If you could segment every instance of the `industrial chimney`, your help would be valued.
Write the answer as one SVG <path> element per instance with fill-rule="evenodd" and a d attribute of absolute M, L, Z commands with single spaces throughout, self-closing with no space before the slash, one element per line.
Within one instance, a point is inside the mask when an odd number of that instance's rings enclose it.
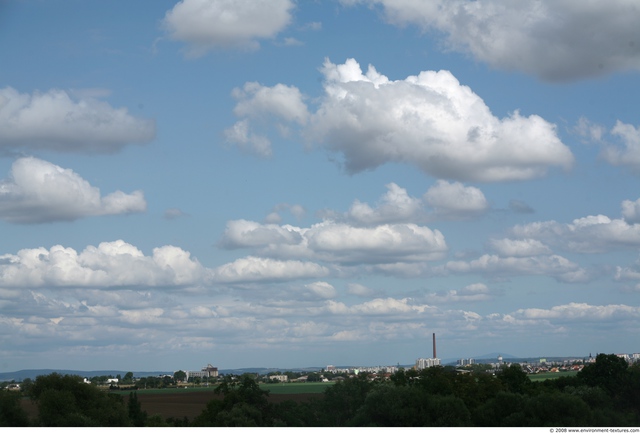
<path fill-rule="evenodd" d="M 435 359 L 437 358 L 436 353 L 436 336 L 434 332 L 433 335 L 433 358 Z"/>

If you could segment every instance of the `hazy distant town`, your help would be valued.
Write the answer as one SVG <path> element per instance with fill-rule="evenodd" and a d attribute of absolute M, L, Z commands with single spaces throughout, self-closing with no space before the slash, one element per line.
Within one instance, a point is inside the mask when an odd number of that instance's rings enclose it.
<path fill-rule="evenodd" d="M 386 379 L 401 370 L 418 372 L 424 369 L 436 366 L 448 367 L 460 373 L 477 372 L 494 374 L 503 368 L 517 365 L 527 374 L 579 372 L 587 365 L 594 363 L 596 358 L 590 354 L 584 357 L 517 358 L 498 355 L 492 358 L 461 358 L 454 362 L 443 363 L 440 358 L 419 358 L 411 365 L 345 366 L 328 365 L 324 367 L 318 367 L 279 369 L 258 367 L 254 368 L 228 369 L 220 370 L 210 363 L 199 369 L 179 369 L 172 372 L 138 372 L 110 371 L 90 372 L 75 370 L 24 370 L 17 372 L 0 373 L 0 387 L 10 390 L 21 390 L 21 383 L 25 380 L 29 383 L 38 376 L 55 372 L 78 375 L 84 377 L 84 382 L 112 388 L 160 388 L 170 386 L 208 386 L 227 378 L 232 379 L 242 375 L 251 374 L 258 382 L 271 383 L 302 382 L 322 382 L 339 381 L 349 377 L 365 375 L 371 380 Z M 640 363 L 640 353 L 615 354 L 630 365 Z"/>

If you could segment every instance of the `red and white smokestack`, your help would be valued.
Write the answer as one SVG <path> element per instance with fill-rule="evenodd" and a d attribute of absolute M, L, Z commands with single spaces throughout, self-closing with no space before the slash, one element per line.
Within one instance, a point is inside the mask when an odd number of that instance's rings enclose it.
<path fill-rule="evenodd" d="M 434 332 L 433 335 L 433 358 L 435 359 L 437 358 L 436 353 L 436 336 Z"/>

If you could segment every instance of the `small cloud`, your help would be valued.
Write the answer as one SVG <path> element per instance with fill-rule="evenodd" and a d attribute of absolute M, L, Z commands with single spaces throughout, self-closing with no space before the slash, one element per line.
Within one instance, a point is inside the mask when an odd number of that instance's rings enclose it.
<path fill-rule="evenodd" d="M 509 209 L 515 213 L 524 214 L 530 214 L 535 213 L 535 210 L 526 203 L 522 201 L 518 200 L 510 200 L 509 203 Z"/>
<path fill-rule="evenodd" d="M 177 219 L 183 217 L 190 216 L 190 215 L 177 208 L 169 208 L 165 210 L 164 214 L 164 218 L 168 220 L 172 220 Z"/>
<path fill-rule="evenodd" d="M 213 49 L 240 48 L 255 49 L 259 47 L 259 40 L 272 38 L 288 26 L 291 20 L 291 11 L 295 5 L 291 0 L 236 0 L 232 1 L 218 0 L 201 1 L 197 0 L 184 0 L 179 2 L 167 13 L 162 21 L 162 25 L 171 39 L 188 43 L 187 56 L 192 57 L 198 57 Z"/>
<path fill-rule="evenodd" d="M 371 297 L 374 293 L 372 289 L 363 285 L 355 283 L 350 283 L 347 287 L 347 291 L 349 294 L 361 297 Z"/>
<path fill-rule="evenodd" d="M 322 29 L 322 23 L 320 22 L 309 22 L 300 27 L 300 30 L 305 30 L 318 31 Z"/>
<path fill-rule="evenodd" d="M 284 39 L 284 45 L 287 46 L 301 46 L 305 44 L 301 41 L 295 38 L 294 38 L 289 37 Z"/>
<path fill-rule="evenodd" d="M 309 293 L 315 297 L 320 298 L 326 299 L 330 299 L 336 297 L 337 293 L 336 289 L 330 284 L 326 282 L 320 281 L 305 285 L 305 288 L 308 289 Z"/>

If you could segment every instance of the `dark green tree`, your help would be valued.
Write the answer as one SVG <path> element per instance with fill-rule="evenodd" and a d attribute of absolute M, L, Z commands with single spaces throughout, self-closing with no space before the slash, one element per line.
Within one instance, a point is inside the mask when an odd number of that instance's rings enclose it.
<path fill-rule="evenodd" d="M 504 386 L 507 391 L 517 393 L 525 393 L 532 383 L 525 372 L 524 372 L 519 364 L 511 364 L 510 366 L 502 369 L 497 376 Z"/>
<path fill-rule="evenodd" d="M 322 379 L 320 374 L 318 373 L 309 373 L 307 376 L 307 382 L 320 382 Z"/>
<path fill-rule="evenodd" d="M 223 396 L 222 400 L 218 399 L 212 399 L 204 410 L 194 421 L 193 425 L 198 427 L 213 426 L 238 427 L 264 427 L 273 425 L 273 420 L 271 408 L 267 398 L 269 391 L 262 390 L 256 381 L 249 375 L 242 375 L 239 381 L 226 380 L 215 388 L 214 393 Z"/>
<path fill-rule="evenodd" d="M 108 394 L 103 392 L 93 385 L 83 383 L 83 379 L 78 376 L 67 375 L 63 376 L 55 373 L 45 376 L 38 376 L 34 382 L 29 393 L 30 398 L 37 403 L 39 411 L 39 424 L 43 426 L 65 427 L 72 426 L 94 427 L 99 426 L 110 427 L 129 426 L 130 424 L 123 398 L 118 395 Z"/>
<path fill-rule="evenodd" d="M 123 378 L 122 383 L 125 384 L 132 384 L 133 382 L 133 372 L 127 372 Z"/>
<path fill-rule="evenodd" d="M 598 386 L 605 390 L 608 394 L 612 396 L 618 393 L 625 388 L 626 382 L 629 377 L 628 366 L 627 362 L 614 354 L 598 354 L 595 362 L 584 367 L 576 376 L 586 385 L 594 387 Z"/>
<path fill-rule="evenodd" d="M 127 404 L 128 415 L 134 427 L 140 427 L 145 426 L 148 416 L 147 412 L 142 410 L 141 405 L 136 392 L 129 393 L 129 398 Z"/>
<path fill-rule="evenodd" d="M 323 426 L 335 426 L 339 427 L 346 426 L 348 421 L 353 417 L 364 402 L 368 393 L 374 388 L 374 383 L 367 380 L 366 378 L 357 377 L 355 378 L 349 378 L 330 387 L 325 390 L 322 406 L 322 413 L 323 417 L 321 422 Z"/>
<path fill-rule="evenodd" d="M 21 405 L 20 401 L 21 399 L 21 394 L 17 392 L 11 391 L 0 390 L 0 427 L 25 427 L 29 426 L 29 419 L 27 414 Z"/>
<path fill-rule="evenodd" d="M 177 370 L 179 371 L 174 372 L 174 380 L 177 382 L 182 382 L 186 379 L 186 375 L 187 376 L 185 372 L 181 370 Z"/>

